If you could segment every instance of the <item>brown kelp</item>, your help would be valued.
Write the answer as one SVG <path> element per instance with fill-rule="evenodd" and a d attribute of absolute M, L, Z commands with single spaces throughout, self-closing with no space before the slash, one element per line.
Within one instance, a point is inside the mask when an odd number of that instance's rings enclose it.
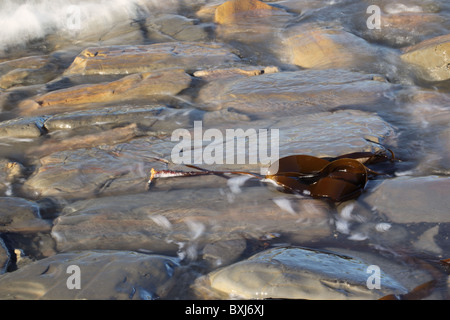
<path fill-rule="evenodd" d="M 335 202 L 340 202 L 356 198 L 362 193 L 368 180 L 376 176 L 386 174 L 372 170 L 366 166 L 385 161 L 395 161 L 395 155 L 391 150 L 387 149 L 390 153 L 389 157 L 385 150 L 374 152 L 360 152 L 345 154 L 334 158 L 318 157 L 307 155 L 292 155 L 281 158 L 270 165 L 265 176 L 254 173 L 241 171 L 221 171 L 209 170 L 192 165 L 185 165 L 198 171 L 180 171 L 162 170 L 158 171 L 152 168 L 148 186 L 157 178 L 198 176 L 211 174 L 220 176 L 235 175 L 247 175 L 265 182 L 273 182 L 282 192 L 306 195 L 315 198 L 325 198 Z"/>

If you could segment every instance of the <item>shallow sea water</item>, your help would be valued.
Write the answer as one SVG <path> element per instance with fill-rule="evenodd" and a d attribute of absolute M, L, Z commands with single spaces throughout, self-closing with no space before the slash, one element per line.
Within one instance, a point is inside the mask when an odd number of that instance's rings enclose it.
<path fill-rule="evenodd" d="M 394 257 L 410 266 L 419 266 L 445 277 L 440 260 L 449 258 L 450 211 L 436 218 L 431 217 L 435 206 L 440 208 L 449 202 L 425 203 L 450 196 L 449 190 L 439 190 L 432 182 L 448 181 L 450 172 L 450 98 L 448 81 L 430 82 L 419 80 L 413 70 L 399 60 L 399 53 L 403 48 L 433 37 L 450 33 L 450 2 L 443 0 L 375 1 L 388 14 L 424 14 L 424 23 L 382 25 L 381 31 L 366 28 L 367 9 L 374 1 L 321 0 L 317 1 L 290 0 L 265 2 L 286 10 L 269 20 L 257 19 L 228 29 L 215 24 L 208 8 L 226 1 L 178 0 L 49 1 L 45 0 L 23 1 L 0 0 L 0 64 L 18 58 L 40 55 L 53 55 L 56 67 L 48 72 L 50 80 L 42 81 L 45 75 L 26 84 L 0 89 L 0 121 L 25 117 L 17 107 L 22 101 L 44 92 L 119 79 L 118 75 L 98 75 L 63 78 L 62 73 L 84 48 L 99 46 L 151 44 L 166 41 L 178 41 L 179 31 L 167 37 L 158 21 L 163 14 L 175 14 L 196 20 L 194 25 L 203 27 L 199 42 L 219 42 L 231 47 L 244 64 L 251 66 L 275 66 L 282 72 L 299 72 L 303 69 L 292 63 L 286 44 L 291 33 L 305 25 L 344 30 L 365 40 L 368 44 L 359 60 L 335 73 L 321 72 L 311 73 L 304 80 L 287 74 L 286 79 L 265 73 L 266 81 L 241 80 L 228 83 L 226 77 L 213 85 L 195 82 L 176 96 L 144 102 L 134 99 L 108 105 L 115 120 L 90 120 L 103 105 L 39 114 L 47 118 L 64 113 L 88 123 L 77 128 L 74 123 L 38 137 L 0 137 L 0 158 L 21 163 L 25 173 L 12 184 L 6 182 L 3 197 L 21 197 L 41 204 L 41 213 L 47 220 L 61 223 L 56 229 L 39 232 L 0 232 L 0 236 L 11 249 L 19 248 L 33 259 L 39 260 L 57 253 L 74 250 L 128 250 L 175 255 L 190 271 L 166 298 L 197 298 L 190 289 L 194 279 L 216 268 L 205 262 L 204 249 L 207 244 L 224 242 L 226 248 L 221 259 L 236 263 L 268 248 L 287 246 L 302 246 L 318 248 L 338 248 L 352 253 L 377 254 L 384 258 Z M 354 202 L 333 204 L 285 194 L 252 179 L 237 178 L 226 180 L 215 177 L 161 179 L 150 192 L 159 192 L 149 228 L 170 229 L 171 233 L 158 235 L 159 239 L 124 238 L 112 232 L 110 243 L 95 238 L 80 225 L 70 226 L 72 220 L 60 218 L 65 214 L 80 214 L 76 218 L 90 223 L 89 215 L 111 211 L 113 216 L 128 211 L 127 207 L 107 207 L 118 196 L 135 202 L 129 212 L 137 221 L 145 220 L 143 213 L 150 204 L 141 198 L 151 167 L 165 168 L 151 157 L 170 158 L 170 135 L 177 127 L 194 131 L 194 120 L 203 120 L 203 131 L 212 128 L 224 133 L 227 128 L 281 128 L 283 156 L 290 154 L 336 155 L 367 147 L 380 148 L 358 140 L 358 132 L 369 137 L 379 134 L 386 137 L 381 143 L 394 151 L 398 162 L 389 165 L 390 176 L 369 181 L 364 194 Z M 99 143 L 86 153 L 77 148 L 46 154 L 48 186 L 35 179 L 41 163 L 28 151 L 51 142 L 63 142 L 84 135 L 98 136 L 102 132 L 116 128 L 120 121 L 139 124 L 158 123 L 152 130 L 142 132 L 128 141 L 113 141 L 103 145 Z M 379 119 L 370 118 L 361 128 L 350 119 L 326 117 L 330 128 L 335 120 L 354 131 L 337 131 L 320 129 L 321 112 L 343 115 L 345 111 L 370 113 Z M 259 172 L 258 165 L 244 163 L 225 166 L 195 163 L 201 167 Z M 124 110 L 142 110 L 157 103 L 162 111 L 149 113 L 146 121 L 138 115 L 123 121 Z M 380 86 L 372 86 L 373 81 L 353 85 L 355 73 L 376 75 L 382 78 Z M 433 190 L 422 189 L 406 178 L 430 178 Z M 448 285 L 441 278 L 433 297 L 447 298 Z M 384 182 L 398 177 L 405 177 L 404 190 L 400 185 L 386 186 Z M 410 219 L 406 216 L 416 208 L 426 211 L 423 218 Z M 239 241 L 233 248 L 235 237 L 243 237 L 248 242 L 245 251 Z M 299 101 L 309 108 L 303 115 L 294 106 Z M 309 135 L 306 120 L 318 126 Z M 53 163 L 65 163 L 59 170 L 52 167 Z M 132 235 L 137 229 L 130 228 L 124 233 Z M 350 71 L 348 78 L 335 76 Z M 281 217 L 272 216 L 276 207 Z M 322 87 L 331 92 L 325 98 Z M 294 226 L 297 222 L 301 231 L 297 234 Z M 78 169 L 81 176 L 70 175 Z M 62 175 L 67 175 L 67 181 L 61 181 Z M 101 175 L 102 165 L 108 168 Z M 241 252 L 233 258 L 232 251 Z M 388 209 L 379 210 L 381 203 Z M 378 91 L 375 100 L 371 94 Z M 295 141 L 299 135 L 304 141 Z M 383 128 L 381 122 L 391 127 Z"/>

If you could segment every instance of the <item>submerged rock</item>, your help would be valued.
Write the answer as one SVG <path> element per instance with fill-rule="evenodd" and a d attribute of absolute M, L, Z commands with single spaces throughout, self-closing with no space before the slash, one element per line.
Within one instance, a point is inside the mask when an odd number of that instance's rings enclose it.
<path fill-rule="evenodd" d="M 426 38 L 441 32 L 443 23 L 445 23 L 445 18 L 436 13 L 420 12 L 395 12 L 391 13 L 382 14 L 380 20 L 381 24 L 380 29 L 368 29 L 365 23 L 360 26 L 360 29 L 363 37 L 371 41 L 378 41 L 394 47 L 401 47 L 414 45 Z M 358 21 L 361 21 L 358 16 Z"/>
<path fill-rule="evenodd" d="M 32 196 L 59 196 L 75 198 L 112 193 L 129 192 L 133 190 L 145 190 L 146 183 L 151 167 L 161 168 L 163 164 L 152 158 L 161 156 L 156 150 L 170 154 L 163 141 L 157 138 L 145 137 L 128 142 L 111 146 L 100 146 L 96 148 L 87 148 L 55 152 L 40 159 L 40 164 L 37 170 L 24 184 L 24 189 Z"/>
<path fill-rule="evenodd" d="M 0 197 L 0 232 L 30 233 L 31 232 L 50 231 L 52 225 L 50 221 L 44 220 L 40 217 L 39 206 L 35 203 L 25 199 L 13 197 Z"/>
<path fill-rule="evenodd" d="M 177 259 L 164 256 L 143 254 L 125 251 L 87 251 L 85 252 L 74 252 L 58 254 L 27 265 L 14 272 L 4 274 L 0 276 L 0 299 L 7 300 L 58 300 L 62 299 L 123 300 L 151 300 L 165 297 L 175 284 L 177 271 L 179 267 Z"/>
<path fill-rule="evenodd" d="M 450 204 L 450 178 L 436 176 L 414 177 L 404 176 L 386 180 L 379 184 L 374 191 L 369 193 L 361 199 L 381 214 L 385 215 L 390 221 L 398 223 L 418 223 L 422 222 L 431 223 L 446 223 L 450 222 L 449 208 Z"/>
<path fill-rule="evenodd" d="M 6 246 L 4 242 L 0 236 L 0 275 L 4 274 L 6 271 L 8 267 L 10 260 L 10 255 Z"/>
<path fill-rule="evenodd" d="M 210 286 L 217 295 L 223 297 L 233 297 L 243 299 L 325 299 L 329 300 L 334 299 L 344 300 L 351 299 L 377 299 L 389 294 L 403 294 L 408 291 L 404 286 L 390 275 L 380 270 L 380 288 L 369 289 L 368 285 L 372 271 L 368 272 L 370 263 L 353 256 L 348 256 L 338 252 L 317 250 L 313 249 L 294 247 L 280 247 L 264 251 L 253 256 L 248 259 L 218 270 L 207 275 L 203 282 Z"/>
<path fill-rule="evenodd" d="M 176 40 L 181 41 L 207 41 L 210 36 L 208 30 L 212 31 L 208 25 L 204 25 L 197 23 L 197 21 L 193 19 L 190 19 L 184 16 L 172 14 L 163 14 L 150 22 L 163 34 L 167 35 Z"/>
<path fill-rule="evenodd" d="M 450 79 L 450 59 L 447 54 L 450 47 L 450 35 L 443 35 L 426 40 L 419 43 L 418 44 L 404 49 L 404 53 L 400 56 L 404 61 L 418 68 L 420 77 L 427 81 L 440 81 Z"/>
<path fill-rule="evenodd" d="M 286 241 L 301 242 L 314 241 L 330 235 L 330 227 L 326 204 L 318 200 L 302 199 L 272 191 L 266 187 L 241 187 L 239 193 L 226 187 L 226 181 L 223 187 L 193 188 L 180 190 L 158 191 L 158 183 L 164 183 L 164 179 L 156 180 L 156 186 L 148 192 L 134 195 L 107 197 L 76 202 L 66 207 L 62 215 L 56 219 L 52 234 L 57 244 L 57 249 L 63 251 L 95 249 L 136 250 L 148 250 L 154 252 L 179 255 L 189 260 L 196 259 L 202 248 L 206 246 L 204 253 L 211 252 L 210 244 L 215 242 L 219 243 L 229 240 L 237 241 L 237 247 L 242 248 L 238 239 L 258 239 L 268 234 L 280 234 Z M 194 182 L 189 178 L 174 178 L 174 184 L 186 180 L 191 186 Z M 275 199 L 284 198 L 285 206 L 280 208 Z"/>
<path fill-rule="evenodd" d="M 287 58 L 294 64 L 303 68 L 326 69 L 349 69 L 362 68 L 375 61 L 375 48 L 373 47 L 363 39 L 346 31 L 338 29 L 320 28 L 308 26 L 308 27 L 301 26 L 288 31 L 289 34 L 285 41 L 288 53 Z"/>
<path fill-rule="evenodd" d="M 368 139 L 378 142 L 390 139 L 393 135 L 393 128 L 377 115 L 360 111 L 342 111 L 331 113 L 327 112 L 276 120 L 268 120 L 225 123 L 221 120 L 213 119 L 204 122 L 205 130 L 214 125 L 216 130 L 220 131 L 222 139 L 213 140 L 203 139 L 204 131 L 199 138 L 194 132 L 184 129 L 191 138 L 190 159 L 184 158 L 185 164 L 198 164 L 206 168 L 218 170 L 245 170 L 257 172 L 269 166 L 270 158 L 274 161 L 280 157 L 296 154 L 307 154 L 315 156 L 336 156 L 352 152 L 377 150 L 378 146 L 364 139 Z M 25 182 L 24 187 L 30 195 L 51 196 L 59 196 L 71 198 L 83 197 L 94 194 L 101 195 L 124 192 L 135 192 L 144 189 L 152 167 L 158 170 L 164 168 L 164 164 L 151 157 L 174 161 L 172 152 L 178 148 L 179 140 L 171 138 L 168 132 L 159 136 L 139 138 L 126 143 L 73 150 L 57 151 L 57 150 L 86 147 L 86 142 L 100 144 L 102 140 L 93 133 L 88 141 L 84 141 L 82 137 L 77 137 L 55 143 L 50 142 L 34 149 L 46 153 L 55 151 L 40 159 L 38 167 L 31 177 Z M 237 145 L 236 138 L 257 141 L 252 147 L 237 148 L 236 152 L 230 148 Z M 216 157 L 210 154 L 212 148 L 222 150 L 222 158 Z M 110 131 L 125 133 L 124 138 L 128 137 L 126 127 Z M 272 130 L 276 139 L 276 129 L 280 140 L 271 142 Z M 260 130 L 266 130 L 267 141 L 263 145 L 263 136 Z M 112 142 L 107 133 L 104 141 Z M 128 125 L 133 135 L 133 125 Z M 161 131 L 168 128 L 161 124 Z M 186 166 L 177 169 L 187 171 Z M 178 183 L 182 186 L 186 180 L 182 180 Z M 191 182 L 198 180 L 192 177 Z"/>
<path fill-rule="evenodd" d="M 392 90 L 393 86 L 388 83 L 374 80 L 374 75 L 335 69 L 330 70 L 309 70 L 263 74 L 258 76 L 221 79 L 211 81 L 201 88 L 197 99 L 198 107 L 210 110 L 228 109 L 249 115 L 255 118 L 270 118 L 284 116 L 291 116 L 329 110 L 341 106 L 361 105 L 368 106 L 387 99 L 384 94 Z"/>

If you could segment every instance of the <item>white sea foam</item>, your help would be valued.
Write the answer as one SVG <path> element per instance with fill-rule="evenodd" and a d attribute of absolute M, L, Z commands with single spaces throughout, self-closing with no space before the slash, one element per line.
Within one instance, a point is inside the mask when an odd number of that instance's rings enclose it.
<path fill-rule="evenodd" d="M 178 12 L 182 0 L 167 0 L 163 1 L 155 0 L 41 0 L 0 0 L 0 52 L 10 47 L 25 44 L 30 41 L 42 38 L 53 33 L 60 33 L 64 36 L 69 37 L 75 33 L 98 32 L 103 32 L 122 22 L 124 23 L 143 18 L 158 12 Z M 193 0 L 194 3 L 205 1 Z"/>
<path fill-rule="evenodd" d="M 293 215 L 295 215 L 297 214 L 293 208 L 290 200 L 285 198 L 274 198 L 273 201 L 275 204 L 283 210 Z"/>
<path fill-rule="evenodd" d="M 396 14 L 406 12 L 415 12 L 415 13 L 423 11 L 421 7 L 416 5 L 408 5 L 410 6 L 400 3 L 391 3 L 387 5 L 386 5 L 384 9 L 387 13 L 392 14 Z"/>

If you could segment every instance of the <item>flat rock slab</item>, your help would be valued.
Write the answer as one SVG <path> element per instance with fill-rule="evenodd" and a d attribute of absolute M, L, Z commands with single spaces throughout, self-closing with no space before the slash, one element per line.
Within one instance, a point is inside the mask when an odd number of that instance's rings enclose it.
<path fill-rule="evenodd" d="M 336 156 L 352 152 L 377 150 L 378 146 L 364 139 L 369 139 L 379 143 L 393 137 L 393 129 L 377 115 L 365 112 L 349 111 L 326 112 L 280 120 L 265 120 L 250 122 L 219 123 L 215 120 L 205 121 L 204 132 L 213 125 L 223 134 L 223 141 L 203 141 L 203 136 L 197 137 L 194 132 L 186 132 L 192 136 L 191 145 L 194 149 L 189 160 L 184 164 L 197 164 L 206 168 L 218 170 L 245 170 L 257 172 L 269 165 L 269 160 L 294 154 L 307 154 L 315 156 Z M 138 138 L 126 143 L 73 150 L 58 151 L 40 158 L 36 172 L 23 184 L 30 195 L 43 196 L 57 196 L 73 198 L 95 195 L 117 194 L 121 192 L 140 192 L 144 190 L 152 167 L 158 170 L 164 169 L 165 165 L 151 157 L 163 158 L 172 162 L 172 152 L 180 141 L 166 134 L 159 137 L 150 137 Z M 260 129 L 268 129 L 267 134 L 268 140 L 266 145 L 240 148 L 236 151 L 234 160 L 230 163 L 223 157 L 221 164 L 218 159 L 212 159 L 216 162 L 207 166 L 204 161 L 210 155 L 204 151 L 209 145 L 222 149 L 224 157 L 231 151 L 227 146 L 227 142 L 233 141 L 233 146 L 238 145 L 234 141 L 235 135 L 227 136 L 227 129 L 236 133 L 239 128 L 245 136 L 241 138 L 258 138 Z M 279 145 L 270 142 L 271 129 L 277 129 L 279 133 Z M 198 138 L 203 149 L 199 150 L 202 160 L 196 157 L 198 147 L 193 145 Z M 40 149 L 44 152 L 51 151 L 51 145 L 46 150 L 44 145 Z M 260 153 L 263 146 L 267 151 L 265 156 Z M 200 179 L 192 178 L 190 184 Z M 179 184 L 186 186 L 182 178 Z M 55 147 L 64 147 L 63 142 Z M 188 170 L 185 166 L 177 170 Z M 67 141 L 66 148 L 71 147 Z"/>
<path fill-rule="evenodd" d="M 225 45 L 217 43 L 208 44 L 204 43 L 178 42 L 172 42 L 170 43 L 161 43 L 148 45 L 128 46 L 94 47 L 86 49 L 77 56 L 70 67 L 65 72 L 66 75 L 80 74 L 86 75 L 95 74 L 126 74 L 146 72 L 162 69 L 177 68 L 185 68 L 185 71 L 192 72 L 200 69 L 221 66 L 226 66 L 240 61 L 237 55 L 231 52 Z"/>
<path fill-rule="evenodd" d="M 294 64 L 304 68 L 327 69 L 333 68 L 352 69 L 366 65 L 375 61 L 375 57 L 374 53 L 376 50 L 367 42 L 363 39 L 353 34 L 343 30 L 337 29 L 310 27 L 302 27 L 296 27 L 288 31 L 289 34 L 285 41 L 286 46 L 288 53 L 288 59 Z"/>
<path fill-rule="evenodd" d="M 200 42 L 205 41 L 209 39 L 208 25 L 199 23 L 197 23 L 198 21 L 186 17 L 181 15 L 171 14 L 162 14 L 155 19 L 150 21 L 153 26 L 161 33 L 168 36 L 173 39 L 180 41 L 196 41 Z"/>
<path fill-rule="evenodd" d="M 398 223 L 419 223 L 423 222 L 432 223 L 446 223 L 450 222 L 449 207 L 450 209 L 450 178 L 446 177 L 433 176 L 415 177 L 404 176 L 383 181 L 376 189 L 360 200 L 364 201 L 381 214 L 385 215 L 390 221 Z"/>
<path fill-rule="evenodd" d="M 328 300 L 335 299 L 343 300 L 354 299 L 377 299 L 389 294 L 405 294 L 407 290 L 403 285 L 381 270 L 380 275 L 380 289 L 368 289 L 367 284 L 371 272 L 367 272 L 369 264 L 359 258 L 345 255 L 336 252 L 294 247 L 282 247 L 267 250 L 255 255 L 248 259 L 210 273 L 205 281 L 210 284 L 212 289 L 229 297 L 244 299 L 259 299 L 263 298 L 284 299 L 324 299 Z"/>
<path fill-rule="evenodd" d="M 65 207 L 63 215 L 57 218 L 51 233 L 56 242 L 58 250 L 65 251 L 94 249 L 135 250 L 145 250 L 172 255 L 177 253 L 187 258 L 195 259 L 205 245 L 215 242 L 240 239 L 251 239 L 256 240 L 269 234 L 279 234 L 290 241 L 314 241 L 330 235 L 330 221 L 328 215 L 328 206 L 320 200 L 302 199 L 272 190 L 265 186 L 241 187 L 239 191 L 224 186 L 223 188 L 196 188 L 180 190 L 163 191 L 151 190 L 146 193 L 132 195 L 109 197 L 79 201 Z M 181 180 L 190 178 L 178 178 Z"/>
<path fill-rule="evenodd" d="M 197 101 L 200 108 L 211 110 L 229 109 L 258 118 L 280 116 L 289 116 L 330 110 L 340 106 L 362 105 L 366 106 L 375 104 L 386 99 L 383 94 L 393 89 L 392 85 L 388 83 L 374 80 L 374 75 L 360 73 L 336 69 L 331 70 L 308 70 L 288 72 L 282 72 L 267 74 L 251 77 L 242 77 L 208 82 L 200 91 Z"/>
<path fill-rule="evenodd" d="M 77 299 L 100 300 L 150 300 L 164 297 L 174 284 L 178 267 L 177 259 L 158 255 L 149 255 L 126 251 L 102 252 L 88 251 L 86 252 L 75 252 L 60 254 L 31 263 L 13 272 L 4 274 L 0 278 L 0 299 L 7 300 L 72 300 Z M 75 276 L 79 276 L 79 289 L 71 287 L 78 284 Z"/>
<path fill-rule="evenodd" d="M 0 88 L 7 89 L 11 87 L 22 85 L 23 86 L 47 82 L 57 76 L 57 74 L 61 72 L 60 68 L 57 66 L 55 58 L 50 56 L 31 56 L 0 63 Z"/>
<path fill-rule="evenodd" d="M 203 112 L 195 110 L 181 110 L 169 108 L 161 104 L 153 104 L 142 106 L 129 105 L 125 105 L 105 107 L 61 113 L 52 116 L 47 119 L 44 124 L 45 129 L 50 133 L 55 131 L 62 130 L 66 131 L 73 130 L 86 129 L 95 127 L 107 129 L 113 127 L 135 124 L 142 128 L 172 132 L 171 131 L 177 128 L 184 127 L 189 127 L 189 120 L 194 119 L 201 120 Z"/>
<path fill-rule="evenodd" d="M 422 77 L 428 81 L 440 81 L 450 79 L 450 71 L 449 66 L 450 62 L 450 58 L 447 53 L 450 48 L 450 35 L 444 35 L 438 37 L 432 38 L 421 42 L 416 45 L 406 48 L 401 56 L 403 60 L 419 68 Z"/>
<path fill-rule="evenodd" d="M 82 198 L 88 196 L 112 193 L 116 194 L 123 192 L 140 191 L 145 190 L 148 177 L 151 168 L 160 169 L 164 168 L 163 163 L 156 161 L 153 157 L 161 156 L 158 151 L 170 154 L 171 141 L 166 143 L 157 138 L 147 137 L 134 140 L 130 142 L 107 146 L 60 151 L 41 158 L 39 169 L 24 183 L 24 188 L 30 195 L 43 196 L 57 196 L 73 198 Z"/>
<path fill-rule="evenodd" d="M 44 231 L 50 231 L 51 227 L 51 222 L 42 219 L 40 215 L 39 206 L 33 202 L 25 199 L 14 197 L 0 197 L 0 232 L 16 232 L 24 233 Z"/>
<path fill-rule="evenodd" d="M 0 122 L 0 137 L 21 138 L 35 138 L 45 134 L 44 123 L 47 117 L 23 117 L 4 121 Z"/>
<path fill-rule="evenodd" d="M 172 96 L 189 87 L 191 83 L 191 77 L 180 69 L 172 69 L 174 70 L 155 72 L 149 72 L 129 75 L 115 81 L 96 84 L 86 84 L 49 92 L 45 94 L 37 96 L 30 100 L 25 100 L 18 107 L 25 110 L 46 109 L 53 107 L 69 107 L 74 108 L 78 106 L 93 105 L 103 103 L 115 103 L 133 100 L 145 100 L 154 96 Z"/>

